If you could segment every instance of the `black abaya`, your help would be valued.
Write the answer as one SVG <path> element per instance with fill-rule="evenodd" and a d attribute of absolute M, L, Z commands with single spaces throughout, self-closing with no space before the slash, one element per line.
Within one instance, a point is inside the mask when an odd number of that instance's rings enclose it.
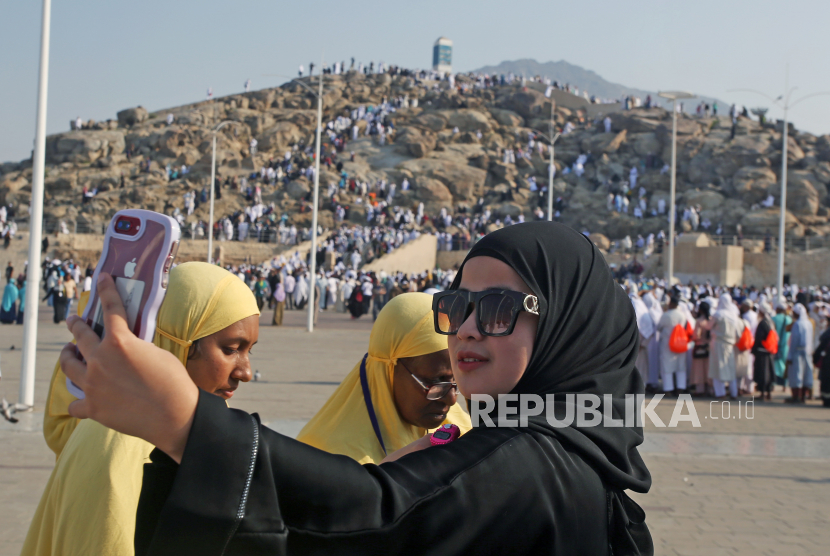
<path fill-rule="evenodd" d="M 773 356 L 769 351 L 764 348 L 762 344 L 766 339 L 772 328 L 771 322 L 767 317 L 760 320 L 756 330 L 755 340 L 752 350 L 754 356 L 753 373 L 753 380 L 756 382 L 758 391 L 763 393 L 767 393 L 773 390 L 775 378 Z"/>
<path fill-rule="evenodd" d="M 255 416 L 226 407 L 223 400 L 202 392 L 180 466 L 155 449 L 145 471 L 136 529 L 136 554 L 204 555 L 235 554 L 557 554 L 561 555 L 654 554 L 643 511 L 622 491 L 646 492 L 651 478 L 636 449 L 643 439 L 641 427 L 551 427 L 544 418 L 530 418 L 529 427 L 476 428 L 451 444 L 412 453 L 391 464 L 361 466 L 349 458 L 325 453 L 264 428 Z M 514 268 L 539 298 L 540 316 L 533 356 L 514 392 L 544 394 L 583 392 L 611 396 L 610 414 L 619 418 L 623 413 L 625 395 L 643 393 L 643 384 L 635 367 L 639 336 L 633 309 L 625 293 L 614 282 L 601 254 L 579 233 L 559 224 L 540 222 L 515 225 L 484 237 L 467 256 L 496 256 Z M 562 400 L 555 412 L 565 412 Z"/>
<path fill-rule="evenodd" d="M 814 362 L 819 368 L 820 393 L 824 407 L 830 407 L 830 330 L 826 330 L 819 338 L 819 344 L 814 354 Z"/>

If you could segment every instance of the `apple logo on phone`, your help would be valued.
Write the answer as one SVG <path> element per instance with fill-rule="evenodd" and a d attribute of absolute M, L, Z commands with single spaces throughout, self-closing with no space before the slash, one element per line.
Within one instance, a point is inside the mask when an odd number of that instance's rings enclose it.
<path fill-rule="evenodd" d="M 131 262 L 127 262 L 124 269 L 124 273 L 127 278 L 131 278 L 134 276 L 135 272 L 136 265 L 135 261 L 135 257 Z"/>

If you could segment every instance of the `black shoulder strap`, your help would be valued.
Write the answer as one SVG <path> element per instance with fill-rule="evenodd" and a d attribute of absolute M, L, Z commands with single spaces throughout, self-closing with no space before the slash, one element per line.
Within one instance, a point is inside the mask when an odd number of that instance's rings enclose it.
<path fill-rule="evenodd" d="M 364 398 L 370 420 L 375 434 L 385 455 L 387 454 L 374 409 L 371 397 L 371 392 L 369 388 L 366 372 L 366 361 L 368 357 L 368 352 L 362 360 L 360 368 L 360 380 Z"/>

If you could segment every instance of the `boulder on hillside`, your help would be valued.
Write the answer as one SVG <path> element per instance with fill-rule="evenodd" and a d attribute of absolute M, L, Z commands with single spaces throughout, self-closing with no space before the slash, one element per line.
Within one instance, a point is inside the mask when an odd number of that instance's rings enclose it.
<path fill-rule="evenodd" d="M 262 151 L 276 151 L 280 152 L 285 150 L 302 139 L 303 136 L 298 126 L 290 121 L 280 121 L 262 132 L 259 136 L 258 141 L 258 148 Z"/>
<path fill-rule="evenodd" d="M 525 124 L 523 118 L 511 110 L 495 108 L 489 108 L 490 113 L 499 125 L 506 127 L 519 127 Z"/>
<path fill-rule="evenodd" d="M 103 157 L 124 152 L 125 140 L 123 132 L 119 131 L 78 130 L 46 137 L 46 163 L 59 164 L 65 162 L 81 163 L 92 162 Z"/>
<path fill-rule="evenodd" d="M 788 166 L 792 166 L 796 164 L 804 158 L 805 154 L 795 139 L 790 135 L 787 142 L 787 162 Z M 781 161 L 782 149 L 783 142 L 782 138 L 779 138 L 772 143 L 772 148 L 776 151 L 772 158 L 773 162 L 780 166 Z"/>
<path fill-rule="evenodd" d="M 813 173 L 818 181 L 822 183 L 826 186 L 830 186 L 830 162 L 822 161 L 824 162 L 820 162 L 812 169 Z"/>
<path fill-rule="evenodd" d="M 287 194 L 293 199 L 298 200 L 307 196 L 311 190 L 311 188 L 305 179 L 299 179 L 297 180 L 291 181 L 287 184 L 285 189 Z"/>
<path fill-rule="evenodd" d="M 485 114 L 479 111 L 470 109 L 458 109 L 456 110 L 449 110 L 444 112 L 448 117 L 447 126 L 451 128 L 457 127 L 460 132 L 473 132 L 478 131 L 487 132 L 492 128 L 489 120 Z"/>
<path fill-rule="evenodd" d="M 450 207 L 452 203 L 452 195 L 447 187 L 441 182 L 435 179 L 423 176 L 419 176 L 415 178 L 415 192 L 418 198 L 424 202 L 443 203 Z"/>
<path fill-rule="evenodd" d="M 804 171 L 797 173 L 793 171 L 788 174 L 787 185 L 787 208 L 797 215 L 803 215 L 812 216 L 816 215 L 823 199 L 813 185 L 817 182 L 811 173 Z"/>
<path fill-rule="evenodd" d="M 788 190 L 802 182 L 807 182 L 817 191 L 819 198 L 823 200 L 826 197 L 828 193 L 826 185 L 817 177 L 815 172 L 810 170 L 788 170 L 787 177 Z"/>
<path fill-rule="evenodd" d="M 652 132 L 630 134 L 626 137 L 627 141 L 632 147 L 635 153 L 640 156 L 656 155 L 660 153 L 662 149 L 662 144 L 658 139 L 656 133 Z"/>
<path fill-rule="evenodd" d="M 600 133 L 587 137 L 582 140 L 581 144 L 583 151 L 595 153 L 603 153 L 610 154 L 615 153 L 626 140 L 627 132 L 625 129 L 618 133 Z"/>
<path fill-rule="evenodd" d="M 722 207 L 725 200 L 723 195 L 714 191 L 700 190 L 696 189 L 684 192 L 680 201 L 683 205 L 699 206 L 704 210 L 714 210 Z"/>
<path fill-rule="evenodd" d="M 138 107 L 126 109 L 118 112 L 117 117 L 119 126 L 124 127 L 132 127 L 132 126 L 143 122 L 148 119 L 148 111 L 139 105 Z"/>
<path fill-rule="evenodd" d="M 756 167 L 749 166 L 738 169 L 732 180 L 732 191 L 746 203 L 750 205 L 759 203 L 765 199 L 776 188 L 777 182 L 776 176 L 770 168 L 764 167 Z"/>
<path fill-rule="evenodd" d="M 395 144 L 400 146 L 406 150 L 410 155 L 421 159 L 434 150 L 436 146 L 436 138 L 435 134 L 428 130 L 410 126 L 401 129 L 395 138 Z"/>
<path fill-rule="evenodd" d="M 607 252 L 610 248 L 610 240 L 604 235 L 600 233 L 592 233 L 587 237 L 601 250 Z"/>
<path fill-rule="evenodd" d="M 612 131 L 617 132 L 625 130 L 629 133 L 640 133 L 655 132 L 663 123 L 659 118 L 663 116 L 657 112 L 652 113 L 645 110 L 632 110 L 621 112 L 615 112 L 608 115 L 612 122 Z"/>
<path fill-rule="evenodd" d="M 744 234 L 754 235 L 777 234 L 779 229 L 780 213 L 780 209 L 765 209 L 746 213 L 741 220 L 742 229 Z M 787 234 L 792 236 L 799 237 L 804 234 L 804 228 L 795 216 L 788 210 L 785 215 L 785 229 Z"/>
<path fill-rule="evenodd" d="M 830 162 L 830 134 L 818 137 L 815 147 L 816 151 L 816 155 L 819 161 Z"/>
<path fill-rule="evenodd" d="M 530 119 L 541 116 L 547 100 L 542 92 L 531 89 L 527 89 L 529 90 L 516 92 L 508 96 L 499 103 L 499 108 L 503 108 L 517 113 L 525 119 Z"/>
<path fill-rule="evenodd" d="M 447 127 L 447 120 L 444 115 L 436 112 L 424 112 L 412 120 L 412 124 L 425 128 L 434 132 L 439 132 L 443 130 Z"/>
<path fill-rule="evenodd" d="M 475 194 L 483 188 L 488 173 L 482 169 L 444 159 L 431 158 L 406 161 L 399 165 L 398 169 L 408 171 L 418 179 L 422 176 L 440 180 L 452 193 L 459 200 L 471 200 Z"/>
<path fill-rule="evenodd" d="M 495 214 L 500 217 L 505 218 L 503 217 L 509 216 L 514 219 L 523 213 L 523 208 L 518 204 L 514 202 L 506 202 L 499 205 L 495 208 Z"/>

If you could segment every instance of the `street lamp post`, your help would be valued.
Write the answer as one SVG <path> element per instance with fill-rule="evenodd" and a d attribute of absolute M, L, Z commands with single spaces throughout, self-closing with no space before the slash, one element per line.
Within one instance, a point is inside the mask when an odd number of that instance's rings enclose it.
<path fill-rule="evenodd" d="M 549 126 L 549 135 L 547 138 L 550 143 L 550 159 L 549 164 L 548 201 L 548 221 L 553 221 L 553 184 L 555 168 L 554 165 L 554 145 L 560 136 L 559 133 L 554 134 L 553 118 L 554 112 L 554 103 L 551 97 L 551 114 Z"/>
<path fill-rule="evenodd" d="M 298 84 L 317 96 L 317 120 L 315 154 L 315 167 L 313 193 L 312 228 L 310 259 L 310 277 L 307 325 L 307 330 L 313 333 L 314 325 L 314 310 L 316 278 L 317 227 L 318 219 L 319 189 L 320 162 L 321 142 L 322 111 L 323 73 L 324 61 L 321 57 L 320 71 L 318 81 L 318 92 L 301 81 L 287 76 L 277 75 L 265 75 L 268 76 L 285 77 Z"/>
<path fill-rule="evenodd" d="M 309 308 L 307 322 L 307 326 L 308 332 L 313 332 L 314 324 L 316 276 L 317 231 L 320 163 L 321 143 L 322 107 L 323 61 L 321 60 L 317 98 L 318 103 L 317 110 L 316 144 L 315 151 L 315 169 L 313 195 L 312 230 L 312 237 L 310 263 Z"/>
<path fill-rule="evenodd" d="M 19 404 L 29 410 L 34 406 L 35 368 L 39 295 L 41 274 L 41 251 L 45 166 L 45 151 L 48 81 L 51 10 L 51 0 L 43 0 L 37 111 L 35 145 L 33 156 L 29 252 L 25 301 L 23 349 L 19 390 Z"/>
<path fill-rule="evenodd" d="M 667 99 L 672 100 L 672 143 L 670 189 L 670 204 L 669 227 L 668 250 L 668 260 L 666 278 L 669 289 L 672 285 L 674 276 L 674 242 L 676 218 L 676 155 L 677 99 L 684 99 L 695 98 L 694 94 L 681 91 L 658 92 L 659 96 Z"/>
<path fill-rule="evenodd" d="M 560 136 L 559 133 L 548 135 L 538 130 L 534 130 L 535 133 L 546 139 L 550 142 L 549 172 L 548 195 L 548 221 L 553 221 L 553 203 L 552 199 L 553 193 L 554 163 L 554 145 Z"/>
<path fill-rule="evenodd" d="M 218 124 L 214 129 L 212 135 L 212 161 L 211 170 L 210 193 L 209 221 L 208 240 L 208 251 L 207 262 L 212 265 L 213 261 L 213 237 L 214 215 L 215 193 L 216 163 L 216 138 L 219 130 L 226 125 L 240 123 L 232 120 L 226 120 Z"/>
<path fill-rule="evenodd" d="M 804 100 L 816 96 L 830 95 L 830 92 L 820 92 L 807 95 L 791 103 L 790 98 L 796 87 L 789 88 L 788 81 L 788 68 L 785 77 L 785 94 L 779 96 L 775 99 L 759 91 L 751 89 L 735 89 L 727 92 L 750 92 L 762 95 L 783 109 L 784 115 L 783 121 L 781 183 L 779 226 L 777 282 L 777 298 L 783 297 L 783 290 L 785 255 L 785 234 L 787 185 L 787 173 L 788 165 L 787 160 L 788 152 L 788 110 Z M 762 114 L 766 113 L 765 109 Z"/>

